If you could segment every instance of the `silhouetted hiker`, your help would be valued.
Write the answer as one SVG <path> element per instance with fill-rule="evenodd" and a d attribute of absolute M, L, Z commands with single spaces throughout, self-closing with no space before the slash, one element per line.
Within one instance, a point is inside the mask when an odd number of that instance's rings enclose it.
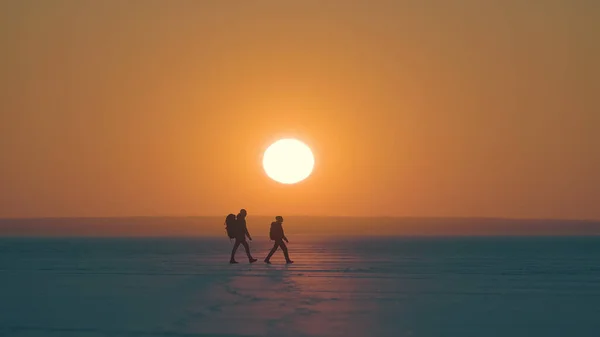
<path fill-rule="evenodd" d="M 230 263 L 239 263 L 235 259 L 235 254 L 240 244 L 244 246 L 246 253 L 250 263 L 258 261 L 252 257 L 248 243 L 246 240 L 246 235 L 250 241 L 253 241 L 248 231 L 245 218 L 247 214 L 246 209 L 241 209 L 239 214 L 237 216 L 233 233 L 235 240 L 231 255 Z"/>
<path fill-rule="evenodd" d="M 284 241 L 288 243 L 290 242 L 285 235 L 282 225 L 283 219 L 281 216 L 277 216 L 276 221 L 271 223 L 270 232 L 270 239 L 275 241 L 274 245 L 268 255 L 263 262 L 270 264 L 270 259 L 279 246 L 282 249 L 287 263 L 294 263 L 290 260 L 287 247 Z"/>

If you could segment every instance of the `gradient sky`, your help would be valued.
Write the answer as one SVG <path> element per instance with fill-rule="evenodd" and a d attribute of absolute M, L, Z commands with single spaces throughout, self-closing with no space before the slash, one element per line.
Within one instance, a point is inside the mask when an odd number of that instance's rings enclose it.
<path fill-rule="evenodd" d="M 452 1 L 89 1 L 0 0 L 0 217 L 170 215 L 221 215 L 246 207 L 251 214 L 316 215 L 480 216 L 600 219 L 600 1 L 497 1 L 462 0 Z M 261 154 L 278 137 L 297 137 L 312 147 L 316 155 L 315 173 L 300 185 L 284 186 L 269 180 L 261 168 Z"/>

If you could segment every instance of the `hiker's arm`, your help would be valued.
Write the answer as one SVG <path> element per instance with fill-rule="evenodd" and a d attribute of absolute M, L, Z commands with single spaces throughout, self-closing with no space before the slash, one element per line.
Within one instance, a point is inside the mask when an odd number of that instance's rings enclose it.
<path fill-rule="evenodd" d="M 282 233 L 283 239 L 284 241 L 289 243 L 289 241 L 287 237 L 286 237 L 284 232 L 282 227 Z"/>
<path fill-rule="evenodd" d="M 248 238 L 248 239 L 252 241 L 252 238 L 246 226 L 245 230 L 245 234 Z"/>

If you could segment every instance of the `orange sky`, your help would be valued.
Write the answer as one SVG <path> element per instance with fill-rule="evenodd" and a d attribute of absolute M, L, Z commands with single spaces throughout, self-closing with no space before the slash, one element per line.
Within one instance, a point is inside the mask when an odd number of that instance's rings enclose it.
<path fill-rule="evenodd" d="M 329 1 L 35 1 L 7 0 L 0 3 L 0 217 L 171 215 L 221 215 L 246 207 L 251 214 L 397 216 L 486 216 L 600 219 L 600 43 L 600 4 L 596 1 Z M 287 186 L 270 181 L 261 168 L 261 155 L 269 143 L 280 137 L 297 137 L 311 146 L 316 154 L 315 173 L 302 184 Z"/>

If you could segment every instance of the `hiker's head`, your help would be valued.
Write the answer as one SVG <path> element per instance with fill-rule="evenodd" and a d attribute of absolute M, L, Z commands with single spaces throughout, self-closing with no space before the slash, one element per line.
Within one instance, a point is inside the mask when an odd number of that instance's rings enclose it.
<path fill-rule="evenodd" d="M 241 209 L 239 215 L 243 217 L 245 217 L 247 215 L 247 211 L 245 209 Z"/>
<path fill-rule="evenodd" d="M 283 222 L 284 220 L 282 216 L 276 216 L 276 218 L 275 218 L 277 222 Z"/>

